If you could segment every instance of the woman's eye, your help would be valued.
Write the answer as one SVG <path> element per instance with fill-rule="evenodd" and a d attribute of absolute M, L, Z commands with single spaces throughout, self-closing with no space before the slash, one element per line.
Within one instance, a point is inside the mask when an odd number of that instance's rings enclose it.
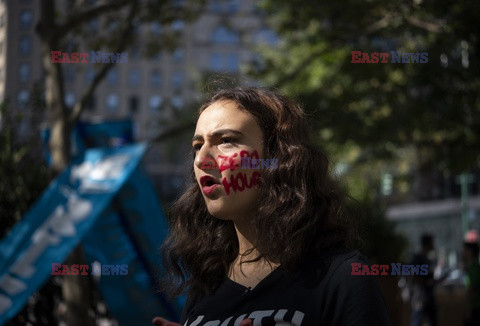
<path fill-rule="evenodd" d="M 232 143 L 233 141 L 233 139 L 231 138 L 222 138 L 222 142 L 225 143 Z"/>
<path fill-rule="evenodd" d="M 202 144 L 196 144 L 192 146 L 192 148 L 193 152 L 197 152 L 199 149 L 200 151 L 201 145 Z"/>

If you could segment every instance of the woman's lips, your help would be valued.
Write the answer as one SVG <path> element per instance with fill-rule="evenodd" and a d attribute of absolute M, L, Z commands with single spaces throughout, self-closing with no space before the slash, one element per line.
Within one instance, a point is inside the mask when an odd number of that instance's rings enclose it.
<path fill-rule="evenodd" d="M 209 195 L 219 186 L 220 186 L 219 182 L 218 182 L 211 176 L 202 176 L 200 179 L 200 184 L 205 195 Z"/>

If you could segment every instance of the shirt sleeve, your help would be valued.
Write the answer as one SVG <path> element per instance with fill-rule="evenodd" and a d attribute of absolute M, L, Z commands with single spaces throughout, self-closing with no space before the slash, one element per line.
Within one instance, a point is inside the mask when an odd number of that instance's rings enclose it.
<path fill-rule="evenodd" d="M 388 318 L 386 305 L 381 288 L 375 276 L 365 275 L 351 275 L 352 270 L 351 263 L 358 263 L 367 264 L 366 259 L 363 259 L 361 255 L 357 254 L 338 263 L 334 267 L 327 281 L 324 294 L 325 302 L 325 309 L 322 317 L 324 325 L 341 326 L 353 325 L 360 326 L 379 326 L 390 325 Z"/>

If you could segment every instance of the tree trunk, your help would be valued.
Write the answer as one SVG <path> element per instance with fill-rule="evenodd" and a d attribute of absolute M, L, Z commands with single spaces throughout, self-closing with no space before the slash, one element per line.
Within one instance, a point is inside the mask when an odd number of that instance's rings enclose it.
<path fill-rule="evenodd" d="M 65 319 L 66 325 L 71 326 L 95 326 L 93 312 L 91 309 L 92 299 L 93 298 L 89 279 L 90 275 L 65 275 L 63 280 L 62 291 L 62 296 L 67 308 Z M 85 264 L 85 260 L 81 246 L 78 246 L 70 255 L 64 263 L 69 265 L 69 267 L 74 264 Z"/>
<path fill-rule="evenodd" d="M 52 121 L 50 125 L 50 136 L 49 147 L 52 159 L 52 165 L 51 167 L 55 176 L 59 174 L 66 168 L 69 163 L 70 159 L 70 129 L 67 122 L 62 119 L 57 119 L 59 120 Z"/>
<path fill-rule="evenodd" d="M 43 52 L 43 65 L 46 71 L 45 89 L 46 105 L 48 113 L 50 128 L 50 134 L 49 147 L 52 160 L 52 172 L 53 176 L 57 176 L 67 167 L 70 162 L 70 156 L 72 124 L 69 119 L 69 112 L 64 102 L 64 94 L 63 77 L 61 65 L 53 63 L 51 61 L 50 49 L 54 49 L 58 48 L 56 40 L 44 43 Z M 89 312 L 92 301 L 92 292 L 88 276 L 76 275 L 65 275 L 62 287 L 62 292 L 64 301 L 66 305 L 66 312 L 65 321 L 68 326 L 94 326 L 94 319 Z M 70 255 L 64 263 L 70 266 L 74 264 L 85 264 L 85 260 L 82 249 L 79 245 Z"/>

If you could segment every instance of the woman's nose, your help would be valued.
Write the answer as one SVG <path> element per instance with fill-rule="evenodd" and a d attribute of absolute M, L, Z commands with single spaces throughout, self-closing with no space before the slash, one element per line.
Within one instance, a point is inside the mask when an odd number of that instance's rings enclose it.
<path fill-rule="evenodd" d="M 203 145 L 199 151 L 197 153 L 195 160 L 195 164 L 198 168 L 203 170 L 208 169 L 215 169 L 217 168 L 217 164 L 215 160 L 214 155 L 210 149 L 204 145 Z"/>

